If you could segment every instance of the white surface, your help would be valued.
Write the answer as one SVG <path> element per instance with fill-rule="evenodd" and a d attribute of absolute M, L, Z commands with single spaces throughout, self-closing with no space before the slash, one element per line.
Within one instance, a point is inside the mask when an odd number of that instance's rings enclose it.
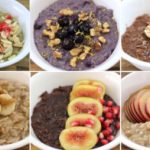
<path fill-rule="evenodd" d="M 31 78 L 31 92 L 30 105 L 31 111 L 30 113 L 32 117 L 32 113 L 35 106 L 39 101 L 40 100 L 39 97 L 42 93 L 46 91 L 50 92 L 55 88 L 59 87 L 60 86 L 73 85 L 76 81 L 84 79 L 87 79 L 100 80 L 105 83 L 106 87 L 106 93 L 112 97 L 117 103 L 119 106 L 120 104 L 120 77 L 118 74 L 111 72 L 105 72 L 93 73 L 79 72 L 71 72 L 65 73 L 67 72 L 59 73 L 42 72 L 38 73 Z M 41 149 L 46 150 L 56 150 L 56 149 L 46 145 L 41 142 L 40 141 L 35 135 L 33 130 L 31 126 L 31 143 L 35 145 Z M 107 150 L 112 148 L 119 144 L 120 140 L 119 133 L 118 133 L 117 137 L 110 143 L 100 148 L 93 149 L 96 150 Z"/>
<path fill-rule="evenodd" d="M 14 81 L 19 82 L 24 84 L 29 85 L 30 73 L 28 72 L 16 72 L 18 71 L 10 72 L 12 71 L 8 72 L 7 71 L 5 72 L 1 72 L 0 75 L 0 79 L 5 79 Z M 10 150 L 19 148 L 24 146 L 28 144 L 29 142 L 29 136 L 28 136 L 25 138 L 24 139 L 12 144 L 8 144 L 6 145 L 0 146 L 0 150 Z"/>
<path fill-rule="evenodd" d="M 144 0 L 124 0 L 121 5 L 121 26 L 119 27 L 121 27 L 120 31 L 121 29 L 121 34 L 122 36 L 125 32 L 127 27 L 129 27 L 135 20 L 138 16 L 142 16 L 142 15 L 146 14 L 150 15 L 150 0 L 142 1 Z M 133 57 L 129 55 L 123 51 L 123 48 L 121 48 L 122 50 L 122 57 L 141 70 L 149 70 L 150 72 L 150 63 L 146 62 L 144 62 Z"/>
<path fill-rule="evenodd" d="M 57 68 L 49 64 L 39 53 L 35 45 L 34 41 L 33 32 L 34 34 L 33 28 L 35 20 L 38 18 L 39 13 L 55 1 L 57 0 L 43 0 L 45 1 L 39 0 L 31 0 L 30 5 L 31 3 L 31 26 L 30 24 L 31 32 L 30 31 L 31 39 L 31 59 L 39 66 L 43 69 L 45 70 L 49 70 L 54 72 L 59 71 L 64 71 L 62 70 Z M 106 70 L 110 68 L 118 62 L 120 58 L 120 39 L 119 37 L 119 41 L 116 47 L 116 48 L 112 54 L 105 62 L 98 66 L 93 69 L 87 71 Z M 110 0 L 94 0 L 94 2 L 98 5 L 102 5 L 108 8 L 110 8 L 114 10 L 115 21 L 116 20 L 118 24 L 118 31 L 119 29 L 120 22 L 119 24 L 120 18 L 120 1 L 118 0 L 111 0 L 111 2 L 110 4 Z"/>
<path fill-rule="evenodd" d="M 122 79 L 122 96 L 121 101 L 122 99 L 121 104 L 122 102 L 121 106 L 123 106 L 125 101 L 127 100 L 130 95 L 139 89 L 140 89 L 146 85 L 150 84 L 150 72 L 135 72 L 137 73 L 132 73 L 126 76 Z M 150 150 L 150 149 L 143 146 L 137 144 L 128 139 L 125 135 L 123 131 L 121 132 L 122 136 L 121 140 L 122 138 L 122 143 L 131 148 L 137 150 Z"/>
<path fill-rule="evenodd" d="M 30 42 L 29 44 L 30 39 L 29 30 L 30 29 L 29 22 L 30 21 L 29 12 L 25 7 L 16 1 L 12 0 L 1 0 L 0 3 L 0 11 L 8 12 L 9 13 L 13 16 L 17 17 L 20 25 L 22 28 L 24 36 L 24 40 L 25 42 L 23 47 L 20 52 L 16 57 L 11 60 L 1 63 L 0 64 L 0 68 L 2 68 L 8 66 L 9 66 L 18 62 L 24 58 L 29 52 L 30 47 L 29 46 Z"/>

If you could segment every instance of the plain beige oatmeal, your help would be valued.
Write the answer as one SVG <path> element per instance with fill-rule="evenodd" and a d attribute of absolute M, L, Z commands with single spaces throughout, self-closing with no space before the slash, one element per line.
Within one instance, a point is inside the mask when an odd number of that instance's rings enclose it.
<path fill-rule="evenodd" d="M 150 121 L 143 123 L 135 123 L 129 122 L 124 113 L 122 115 L 122 128 L 124 132 L 125 135 L 132 141 L 138 144 L 148 147 L 150 147 Z"/>
<path fill-rule="evenodd" d="M 1 80 L 0 81 L 0 145 L 13 143 L 18 141 L 26 137 L 29 133 L 29 90 L 28 86 L 21 83 L 11 81 Z"/>

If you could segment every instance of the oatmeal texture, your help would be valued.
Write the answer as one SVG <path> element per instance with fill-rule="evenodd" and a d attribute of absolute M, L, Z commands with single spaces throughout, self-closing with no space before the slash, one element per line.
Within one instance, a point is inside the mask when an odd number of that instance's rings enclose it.
<path fill-rule="evenodd" d="M 15 107 L 13 111 L 8 115 L 4 115 L 0 114 L 0 145 L 6 144 L 10 144 L 18 141 L 26 137 L 29 133 L 29 90 L 27 86 L 23 84 L 16 82 L 4 80 L 0 80 L 0 87 L 11 97 L 15 100 Z"/>
<path fill-rule="evenodd" d="M 138 59 L 146 62 L 150 62 L 150 40 L 149 36 L 150 36 L 149 30 L 149 26 L 148 25 L 150 22 L 150 16 L 146 15 L 145 15 L 138 17 L 133 24 L 129 27 L 127 29 L 125 33 L 122 38 L 122 42 L 123 50 L 127 53 L 133 57 L 137 58 Z"/>
<path fill-rule="evenodd" d="M 122 128 L 124 132 L 125 135 L 132 141 L 138 144 L 148 147 L 150 147 L 150 121 L 143 123 L 133 123 L 129 122 L 124 113 L 123 112 L 122 119 Z"/>
<path fill-rule="evenodd" d="M 105 8 L 105 7 L 96 5 L 90 0 L 75 0 L 77 1 L 71 0 L 63 0 L 63 2 L 60 0 L 51 5 L 40 13 L 38 18 L 35 23 L 34 35 L 35 43 L 39 52 L 45 60 L 46 60 L 52 65 L 58 68 L 60 68 L 64 70 L 85 70 L 96 67 L 98 65 L 102 63 L 111 55 L 115 48 L 118 40 L 118 34 L 116 22 L 114 19 L 113 15 L 113 11 Z M 80 53 L 80 52 L 79 48 L 76 52 L 72 51 L 71 50 L 71 54 L 67 51 L 62 48 L 57 51 L 54 52 L 51 47 L 47 45 L 47 41 L 49 37 L 43 36 L 43 30 L 46 29 L 45 20 L 47 20 L 53 18 L 58 18 L 60 14 L 59 13 L 61 9 L 63 11 L 60 13 L 64 13 L 63 10 L 63 9 L 70 8 L 66 11 L 70 16 L 72 13 L 69 9 L 73 10 L 75 12 L 85 12 L 89 13 L 92 12 L 99 21 L 104 23 L 106 22 L 109 26 L 110 28 L 110 32 L 108 28 L 107 35 L 106 33 L 102 33 L 100 38 L 99 39 L 102 44 L 103 45 L 100 50 L 95 52 L 94 55 L 88 55 L 87 57 L 86 53 L 84 53 L 78 58 L 82 61 L 80 61 L 76 64 L 78 60 L 77 56 L 72 58 L 72 56 L 77 55 L 79 55 L 74 53 Z M 53 46 L 61 42 L 57 39 L 57 41 L 55 40 L 51 40 L 50 45 Z M 95 36 L 95 33 L 93 29 L 90 32 L 91 36 Z M 53 38 L 54 35 L 50 33 L 49 38 Z M 96 47 L 97 47 L 101 46 L 97 44 Z M 96 41 L 95 37 L 92 39 Z M 82 15 L 81 13 L 81 17 L 83 17 Z M 44 33 L 47 34 L 47 32 Z"/>

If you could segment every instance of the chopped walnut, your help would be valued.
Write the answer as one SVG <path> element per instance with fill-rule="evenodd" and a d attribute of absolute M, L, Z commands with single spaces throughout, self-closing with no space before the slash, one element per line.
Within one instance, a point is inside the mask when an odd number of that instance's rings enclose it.
<path fill-rule="evenodd" d="M 82 53 L 79 57 L 80 60 L 84 60 L 87 56 L 87 53 Z"/>
<path fill-rule="evenodd" d="M 95 44 L 94 42 L 94 49 L 96 50 L 100 50 L 101 46 L 101 43 L 100 42 L 96 42 Z"/>
<path fill-rule="evenodd" d="M 92 47 L 86 46 L 84 46 L 84 52 L 88 54 L 90 52 L 91 48 Z"/>
<path fill-rule="evenodd" d="M 51 31 L 45 30 L 44 28 L 43 33 L 43 35 L 48 36 L 49 36 L 50 39 L 54 39 L 55 37 L 55 33 Z"/>
<path fill-rule="evenodd" d="M 106 44 L 106 39 L 102 36 L 101 35 L 98 39 L 100 42 L 104 44 L 105 42 Z"/>
<path fill-rule="evenodd" d="M 75 68 L 77 63 L 77 57 L 73 57 L 70 61 L 70 65 Z"/>
<path fill-rule="evenodd" d="M 73 56 L 78 56 L 82 51 L 82 49 L 80 48 L 72 48 L 74 49 L 70 50 L 70 54 Z"/>
<path fill-rule="evenodd" d="M 78 15 L 79 19 L 80 22 L 80 20 L 85 21 L 89 19 L 89 17 L 88 13 L 82 12 Z"/>
<path fill-rule="evenodd" d="M 59 24 L 55 24 L 57 25 L 51 25 L 50 27 L 51 31 L 56 33 L 57 32 L 59 28 Z"/>
<path fill-rule="evenodd" d="M 51 26 L 52 20 L 47 20 L 49 19 L 45 20 L 46 26 L 49 28 Z"/>
<path fill-rule="evenodd" d="M 111 30 L 106 28 L 101 31 L 104 33 L 109 33 L 110 31 Z"/>
<path fill-rule="evenodd" d="M 53 54 L 55 58 L 60 59 L 62 58 L 62 53 L 58 51 L 54 51 Z"/>
<path fill-rule="evenodd" d="M 69 15 L 69 16 L 73 15 L 74 12 L 72 12 L 74 11 L 69 8 L 64 8 L 66 9 L 62 9 L 58 12 L 62 15 Z"/>
<path fill-rule="evenodd" d="M 145 35 L 149 38 L 150 38 L 150 25 L 147 25 L 147 26 L 144 31 Z"/>
<path fill-rule="evenodd" d="M 111 26 L 107 23 L 109 22 L 104 22 L 103 24 L 103 28 L 106 29 L 110 27 Z"/>
<path fill-rule="evenodd" d="M 48 43 L 48 46 L 53 47 L 59 45 L 61 41 L 61 40 L 57 38 L 52 40 L 51 39 Z"/>
<path fill-rule="evenodd" d="M 91 29 L 90 30 L 90 34 L 91 36 L 95 36 L 96 34 L 95 29 L 93 28 Z"/>

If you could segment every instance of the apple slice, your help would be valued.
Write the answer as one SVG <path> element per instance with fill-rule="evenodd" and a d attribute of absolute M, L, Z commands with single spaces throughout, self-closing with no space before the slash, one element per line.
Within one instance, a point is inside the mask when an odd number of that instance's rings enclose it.
<path fill-rule="evenodd" d="M 146 108 L 146 112 L 150 118 L 150 97 L 149 97 L 146 102 L 145 106 Z"/>
<path fill-rule="evenodd" d="M 139 117 L 139 118 L 141 121 L 139 122 L 146 122 L 147 120 L 142 114 L 139 109 L 139 103 L 141 96 L 144 92 L 145 91 L 141 90 L 137 92 L 135 97 L 134 104 L 133 104 L 135 112 Z"/>
<path fill-rule="evenodd" d="M 143 93 L 142 91 L 141 96 L 138 100 L 139 104 L 138 106 L 139 110 L 142 115 L 146 120 L 146 121 L 150 121 L 150 117 L 147 115 L 146 111 L 145 106 L 149 97 L 150 97 L 150 90 L 148 89 L 143 89 Z"/>

